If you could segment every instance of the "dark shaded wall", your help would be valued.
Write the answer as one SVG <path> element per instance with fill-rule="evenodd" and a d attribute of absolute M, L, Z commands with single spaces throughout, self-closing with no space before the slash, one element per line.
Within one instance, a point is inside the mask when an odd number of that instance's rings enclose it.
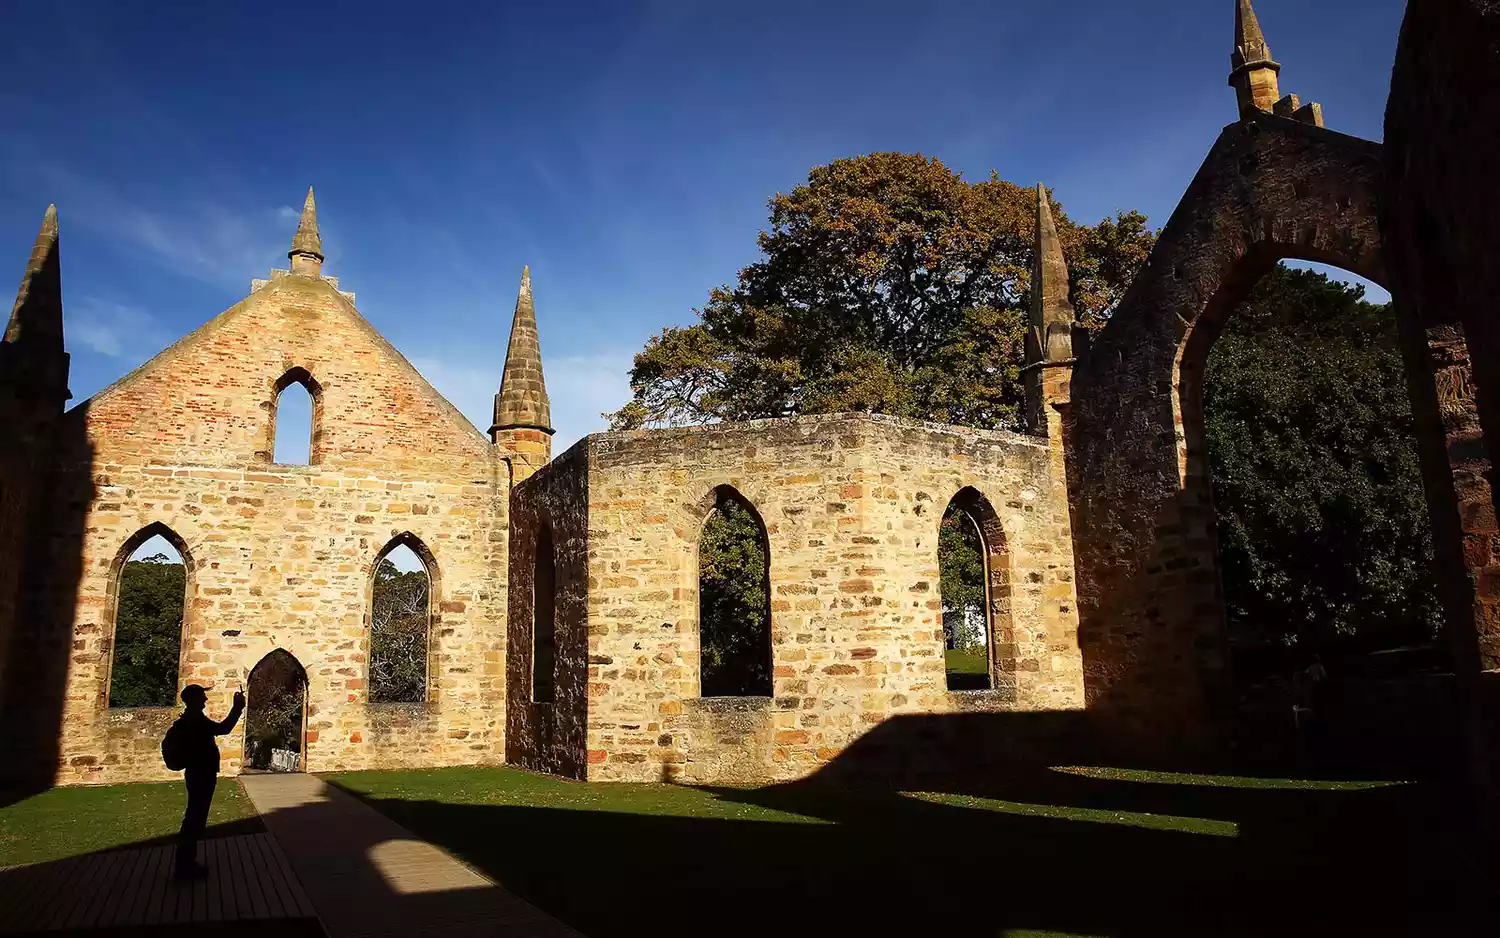
<path fill-rule="evenodd" d="M 1444 445 L 1423 452 L 1429 489 L 1450 484 L 1454 503 L 1446 549 L 1449 573 L 1442 582 L 1451 606 L 1470 606 L 1450 622 L 1461 683 L 1467 700 L 1475 786 L 1489 833 L 1500 833 L 1500 560 L 1500 528 L 1496 522 L 1493 440 L 1500 437 L 1500 201 L 1500 3 L 1495 0 L 1422 0 L 1407 7 L 1386 115 L 1386 212 L 1382 220 L 1393 296 L 1427 335 L 1440 381 L 1434 390 L 1446 416 Z"/>
<path fill-rule="evenodd" d="M 12 572 L 9 607 L 0 606 L 0 633 L 8 663 L 0 677 L 0 786 L 17 794 L 51 786 L 65 762 L 62 747 L 69 669 L 78 650 L 72 628 L 82 567 L 87 508 L 94 496 L 93 449 L 84 432 L 87 405 L 34 428 L 29 448 L 7 459 L 8 543 L 1 546 L 0 564 Z"/>
<path fill-rule="evenodd" d="M 517 485 L 511 493 L 508 616 L 506 762 L 573 778 L 584 778 L 589 693 L 588 658 L 589 447 L 586 439 Z M 556 655 L 552 702 L 539 702 L 532 700 L 534 583 L 538 535 L 544 525 L 550 527 L 554 552 L 555 587 L 554 612 Z"/>
<path fill-rule="evenodd" d="M 1080 636 L 1090 705 L 1121 750 L 1153 753 L 1209 748 L 1215 743 L 1227 676 L 1223 602 L 1202 411 L 1202 377 L 1209 350 L 1228 317 L 1263 275 L 1284 258 L 1332 263 L 1380 283 L 1384 280 L 1378 227 L 1381 165 L 1379 145 L 1269 114 L 1258 114 L 1226 127 L 1166 226 L 1146 267 L 1074 373 L 1068 459 L 1080 601 Z"/>

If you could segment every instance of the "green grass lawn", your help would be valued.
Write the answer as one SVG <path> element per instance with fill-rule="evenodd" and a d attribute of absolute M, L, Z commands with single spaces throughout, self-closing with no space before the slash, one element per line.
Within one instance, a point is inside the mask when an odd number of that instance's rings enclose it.
<path fill-rule="evenodd" d="M 946 670 L 950 673 L 987 675 L 988 669 L 987 652 L 983 647 L 971 649 L 945 649 Z"/>
<path fill-rule="evenodd" d="M 0 808 L 0 868 L 45 861 L 173 836 L 179 827 L 186 798 L 181 781 L 92 787 L 55 788 Z M 215 827 L 260 828 L 257 814 L 236 779 L 220 779 L 209 816 L 210 833 Z"/>
<path fill-rule="evenodd" d="M 1442 798 L 1417 785 L 1252 779 L 1059 766 L 1019 778 L 930 791 L 836 788 L 815 782 L 750 789 L 576 783 L 504 768 L 348 773 L 328 777 L 415 832 L 455 853 L 522 896 L 595 938 L 659 933 L 730 935 L 1318 935 L 1473 935 L 1488 899 L 1475 873 L 1433 832 Z"/>
<path fill-rule="evenodd" d="M 970 649 L 945 649 L 945 668 L 947 676 L 947 685 L 950 690 L 970 690 L 988 688 L 988 660 L 986 648 L 981 647 Z"/>

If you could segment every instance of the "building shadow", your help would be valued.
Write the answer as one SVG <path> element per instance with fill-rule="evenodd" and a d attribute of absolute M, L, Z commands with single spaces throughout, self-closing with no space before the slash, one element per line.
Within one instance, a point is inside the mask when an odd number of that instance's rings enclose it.
<path fill-rule="evenodd" d="M 853 784 L 834 770 L 791 784 L 752 789 L 702 788 L 716 816 L 671 816 L 671 806 L 643 795 L 632 808 L 584 808 L 565 796 L 559 805 L 500 806 L 358 796 L 388 816 L 489 874 L 515 893 L 594 938 L 673 931 L 721 935 L 1018 935 L 1038 932 L 1067 935 L 1478 935 L 1493 893 L 1433 831 L 1443 799 L 1421 784 L 1348 789 L 1325 787 L 1233 788 L 1209 777 L 1162 779 L 1147 773 L 1093 777 L 1034 762 L 1000 776 L 941 779 L 936 775 Z"/>
<path fill-rule="evenodd" d="M 750 789 L 557 782 L 554 804 L 543 794 L 512 805 L 373 797 L 339 786 L 411 832 L 484 872 L 502 887 L 415 887 L 393 861 L 391 828 L 372 824 L 333 854 L 310 858 L 332 879 L 338 899 L 388 910 L 391 929 L 412 921 L 456 929 L 496 908 L 509 908 L 514 933 L 537 933 L 515 896 L 593 938 L 663 933 L 728 935 L 892 935 L 1327 936 L 1487 935 L 1496 895 L 1442 836 L 1447 800 L 1430 782 L 1343 787 L 1315 780 L 1215 777 L 1050 761 L 1073 752 L 1036 750 L 997 772 L 870 774 L 838 762 L 800 782 Z M 952 716 L 891 721 L 872 732 L 869 753 L 911 743 Z M 318 801 L 267 813 L 269 830 L 317 830 L 338 806 Z M 983 721 L 1052 738 L 1054 714 L 984 714 Z M 254 819 L 211 827 L 209 837 L 227 837 L 260 827 Z M 230 926 L 204 925 L 204 934 L 235 934 Z M 0 871 L 1 896 L 17 871 Z M 166 844 L 166 837 L 119 849 Z M 867 758 L 854 746 L 847 759 Z"/>
<path fill-rule="evenodd" d="M 28 477 L 18 481 L 25 495 L 22 515 L 0 549 L 18 569 L 11 596 L 12 621 L 0 623 L 0 754 L 0 808 L 52 786 L 58 776 L 69 666 L 78 650 L 74 644 L 101 626 L 84 624 L 74 629 L 83 563 L 87 515 L 95 494 L 94 449 L 86 434 L 87 401 L 55 419 L 31 456 Z"/>

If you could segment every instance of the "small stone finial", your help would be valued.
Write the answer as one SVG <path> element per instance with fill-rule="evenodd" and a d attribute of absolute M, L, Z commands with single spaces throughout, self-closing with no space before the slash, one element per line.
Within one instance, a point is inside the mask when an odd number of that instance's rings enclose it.
<path fill-rule="evenodd" d="M 1038 183 L 1036 190 L 1035 262 L 1032 275 L 1031 290 L 1030 325 L 1026 354 L 1027 364 L 1068 362 L 1073 359 L 1072 334 L 1075 318 L 1070 298 L 1069 273 L 1054 221 L 1045 187 Z"/>
<path fill-rule="evenodd" d="M 528 265 L 523 270 L 500 388 L 494 400 L 493 423 L 490 431 L 492 436 L 501 431 L 528 429 L 551 435 L 553 430 L 550 424 L 550 404 L 545 385 L 531 283 Z"/>
<path fill-rule="evenodd" d="M 17 296 L 0 345 L 0 379 L 26 387 L 33 396 L 55 397 L 60 401 L 67 400 L 68 355 L 65 351 L 60 266 L 60 241 L 56 204 L 47 208 L 18 290 Z"/>
<path fill-rule="evenodd" d="M 1232 71 L 1228 83 L 1236 89 L 1241 118 L 1251 116 L 1254 112 L 1271 112 L 1280 98 L 1278 74 L 1281 68 L 1280 64 L 1274 61 L 1250 0 L 1236 0 L 1235 45 L 1231 58 Z"/>
<path fill-rule="evenodd" d="M 324 259 L 318 226 L 313 187 L 310 186 L 303 207 L 291 249 L 288 253 L 292 274 L 302 276 L 317 277 L 321 275 L 321 265 Z"/>

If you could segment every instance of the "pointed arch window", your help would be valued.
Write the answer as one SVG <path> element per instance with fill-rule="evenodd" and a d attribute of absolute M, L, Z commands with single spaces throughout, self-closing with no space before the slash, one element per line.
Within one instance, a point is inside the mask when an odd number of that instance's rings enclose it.
<path fill-rule="evenodd" d="M 753 506 L 730 486 L 721 486 L 714 494 L 714 505 L 703 523 L 698 545 L 700 694 L 705 697 L 771 696 L 773 684 L 768 541 L 765 526 Z"/>
<path fill-rule="evenodd" d="M 426 700 L 429 680 L 429 656 L 436 591 L 436 565 L 424 544 L 413 535 L 403 534 L 392 540 L 380 553 L 373 568 L 369 628 L 369 649 L 368 698 L 371 703 L 419 703 Z"/>
<path fill-rule="evenodd" d="M 134 535 L 122 548 L 114 568 L 111 641 L 107 705 L 112 708 L 169 707 L 175 705 L 180 678 L 180 666 L 189 584 L 190 557 L 182 539 L 163 524 L 153 524 Z"/>
<path fill-rule="evenodd" d="M 267 445 L 270 461 L 285 465 L 317 465 L 321 460 L 322 388 L 305 368 L 291 368 L 274 385 Z"/>
<path fill-rule="evenodd" d="M 948 690 L 985 690 L 995 688 L 997 673 L 1007 668 L 998 651 L 1011 644 L 1009 568 L 1003 529 L 991 504 L 975 488 L 964 488 L 950 502 L 940 523 L 938 550 L 946 679 Z"/>

